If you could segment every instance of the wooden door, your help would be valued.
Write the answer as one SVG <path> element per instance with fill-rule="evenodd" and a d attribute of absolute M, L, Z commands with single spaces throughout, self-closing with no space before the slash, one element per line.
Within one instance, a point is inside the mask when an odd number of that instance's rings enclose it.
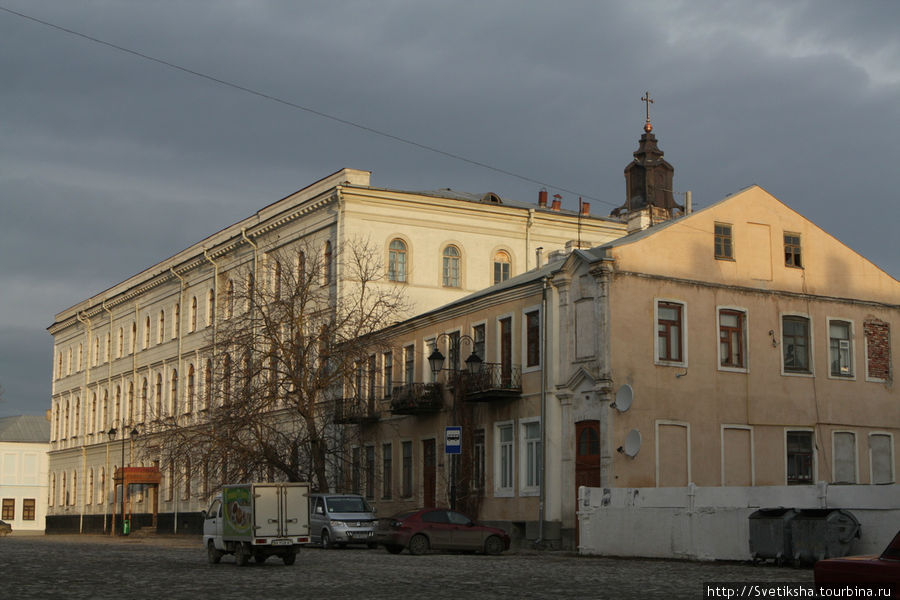
<path fill-rule="evenodd" d="M 599 421 L 595 420 L 579 421 L 575 425 L 576 462 L 575 485 L 576 512 L 578 499 L 578 490 L 579 486 L 596 487 L 601 487 L 601 463 Z M 576 547 L 580 538 L 580 527 L 576 519 Z"/>
<path fill-rule="evenodd" d="M 423 504 L 426 508 L 435 506 L 436 496 L 436 447 L 434 438 L 422 441 L 423 447 Z"/>

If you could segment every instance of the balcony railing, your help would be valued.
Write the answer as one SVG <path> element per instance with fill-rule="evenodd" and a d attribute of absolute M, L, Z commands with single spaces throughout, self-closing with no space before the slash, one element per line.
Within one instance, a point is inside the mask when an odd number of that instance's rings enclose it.
<path fill-rule="evenodd" d="M 379 418 L 375 399 L 368 400 L 360 397 L 348 397 L 344 398 L 339 398 L 334 400 L 334 415 L 333 422 L 339 424 L 364 424 L 377 422 Z"/>
<path fill-rule="evenodd" d="M 417 415 L 434 413 L 440 411 L 443 406 L 443 386 L 439 383 L 414 383 L 403 385 L 397 385 L 393 387 L 391 398 L 391 411 L 395 414 Z"/>
<path fill-rule="evenodd" d="M 489 402 L 499 400 L 507 400 L 520 398 L 522 394 L 521 369 L 519 366 L 505 365 L 498 363 L 484 363 L 479 373 L 475 374 L 467 374 L 466 393 L 466 400 L 472 402 Z"/>

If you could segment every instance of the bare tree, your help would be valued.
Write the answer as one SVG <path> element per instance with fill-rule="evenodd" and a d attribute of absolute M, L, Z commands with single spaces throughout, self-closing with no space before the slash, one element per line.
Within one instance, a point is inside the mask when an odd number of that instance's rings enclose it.
<path fill-rule="evenodd" d="M 159 421 L 160 452 L 164 461 L 183 466 L 176 472 L 187 481 L 198 478 L 201 468 L 204 480 L 224 482 L 252 478 L 274 478 L 294 481 L 311 480 L 318 489 L 326 492 L 341 470 L 347 431 L 335 423 L 334 407 L 342 398 L 358 396 L 353 390 L 354 376 L 365 357 L 385 344 L 378 332 L 404 315 L 408 308 L 401 287 L 379 283 L 385 276 L 379 253 L 367 240 L 356 240 L 334 251 L 300 244 L 268 253 L 257 263 L 231 272 L 218 298 L 217 321 L 208 338 L 209 364 L 200 376 L 208 382 L 195 399 L 191 387 L 172 415 Z M 194 465 L 193 474 L 184 464 Z"/>

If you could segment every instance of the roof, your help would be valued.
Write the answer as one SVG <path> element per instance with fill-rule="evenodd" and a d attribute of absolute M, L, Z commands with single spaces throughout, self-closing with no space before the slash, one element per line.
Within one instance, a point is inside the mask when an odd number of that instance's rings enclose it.
<path fill-rule="evenodd" d="M 50 424 L 45 416 L 20 415 L 18 416 L 4 417 L 0 418 L 0 442 L 48 443 L 50 440 Z"/>

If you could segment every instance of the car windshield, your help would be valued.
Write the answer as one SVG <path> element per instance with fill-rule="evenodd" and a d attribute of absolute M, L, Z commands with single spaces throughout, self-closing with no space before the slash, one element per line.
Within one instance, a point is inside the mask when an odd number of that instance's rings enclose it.
<path fill-rule="evenodd" d="M 331 513 L 353 513 L 372 512 L 372 510 L 363 498 L 357 497 L 338 497 L 327 499 L 328 511 Z"/>

